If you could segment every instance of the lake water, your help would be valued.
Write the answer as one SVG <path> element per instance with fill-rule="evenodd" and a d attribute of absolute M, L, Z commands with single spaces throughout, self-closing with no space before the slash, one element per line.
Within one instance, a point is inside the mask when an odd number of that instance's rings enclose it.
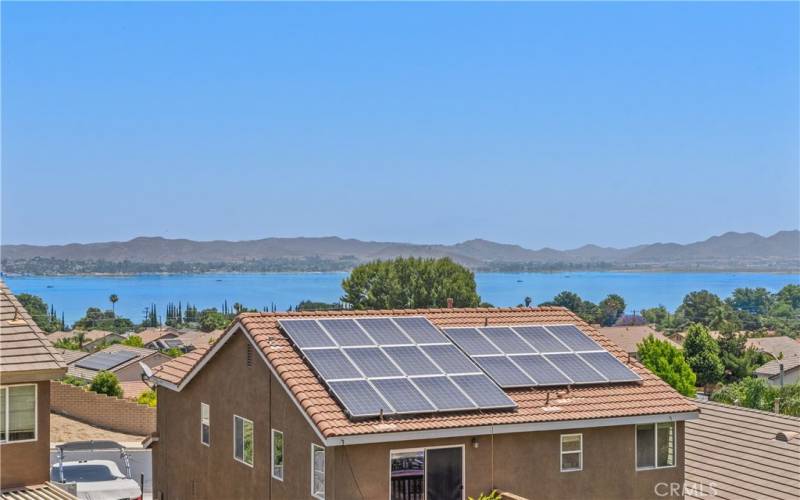
<path fill-rule="evenodd" d="M 162 316 L 167 302 L 189 302 L 199 308 L 220 307 L 226 299 L 229 305 L 239 302 L 251 308 L 261 308 L 274 303 L 279 311 L 306 299 L 335 303 L 342 294 L 341 283 L 347 273 L 283 273 L 274 274 L 143 275 L 119 277 L 75 276 L 53 277 L 5 277 L 6 282 L 13 292 L 36 294 L 54 306 L 59 314 L 63 311 L 68 323 L 78 320 L 89 306 L 110 307 L 108 296 L 113 293 L 119 295 L 116 312 L 137 322 L 143 317 L 143 310 L 154 302 Z M 580 272 L 576 273 L 476 273 L 478 291 L 483 300 L 498 306 L 514 306 L 521 303 L 525 296 L 531 296 L 535 303 L 544 302 L 563 290 L 573 291 L 583 298 L 596 302 L 612 292 L 623 296 L 630 311 L 663 304 L 672 311 L 688 292 L 705 289 L 724 297 L 737 287 L 762 287 L 775 292 L 787 284 L 800 284 L 800 274 L 716 273 L 682 273 Z"/>

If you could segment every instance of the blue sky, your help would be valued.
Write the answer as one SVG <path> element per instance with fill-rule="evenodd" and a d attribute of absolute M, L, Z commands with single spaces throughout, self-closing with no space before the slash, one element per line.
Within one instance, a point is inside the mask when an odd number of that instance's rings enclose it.
<path fill-rule="evenodd" d="M 729 230 L 771 233 L 800 226 L 800 132 L 798 4 L 638 3 L 608 4 L 307 4 L 109 3 L 2 4 L 2 242 L 39 244 L 123 240 L 140 235 L 216 239 L 335 235 L 374 240 L 450 243 L 478 237 L 533 247 L 571 248 L 586 243 L 619 246 L 658 241 L 690 242 Z"/>

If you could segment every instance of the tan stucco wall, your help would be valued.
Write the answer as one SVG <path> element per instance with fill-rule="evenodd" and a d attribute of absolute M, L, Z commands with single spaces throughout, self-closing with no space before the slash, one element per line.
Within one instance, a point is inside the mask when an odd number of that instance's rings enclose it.
<path fill-rule="evenodd" d="M 49 480 L 50 412 L 49 414 L 50 385 L 49 381 L 37 382 L 37 442 L 9 443 L 0 445 L 0 489 L 25 485 L 40 484 Z"/>
<path fill-rule="evenodd" d="M 310 498 L 310 445 L 312 441 L 319 443 L 309 425 L 254 350 L 252 354 L 252 367 L 246 367 L 248 341 L 238 331 L 219 352 L 179 394 L 163 387 L 158 388 L 158 425 L 159 441 L 153 456 L 156 500 L 162 492 L 165 499 L 174 500 L 213 498 L 270 498 L 270 488 L 273 498 Z M 252 468 L 233 459 L 233 414 L 254 421 L 254 464 Z M 285 481 L 270 479 L 270 427 L 285 432 Z M 211 447 L 200 443 L 200 402 L 210 404 Z"/>
<path fill-rule="evenodd" d="M 304 417 L 254 351 L 252 368 L 246 366 L 247 340 L 238 332 L 179 394 L 159 386 L 158 429 L 160 440 L 153 454 L 156 500 L 161 491 L 165 500 L 182 500 L 194 498 L 262 498 L 287 499 L 310 498 L 310 443 L 319 441 Z M 678 423 L 678 467 L 636 472 L 635 467 L 635 429 L 631 426 L 495 435 L 493 448 L 491 436 L 478 436 L 478 448 L 472 448 L 471 437 L 335 447 L 328 448 L 326 458 L 326 496 L 327 500 L 388 499 L 390 450 L 464 444 L 466 496 L 475 496 L 494 487 L 533 499 L 637 499 L 658 498 L 653 489 L 657 482 L 681 482 L 683 477 L 683 424 Z M 233 413 L 254 421 L 255 431 L 254 468 L 233 460 Z M 583 433 L 584 466 L 582 471 L 561 473 L 559 469 L 560 433 Z M 269 468 L 270 452 L 270 427 L 283 431 L 285 438 L 285 481 L 272 480 Z M 211 447 L 202 446 L 199 439 L 200 427 L 199 418 L 201 401 L 211 405 Z"/>
<path fill-rule="evenodd" d="M 114 372 L 117 377 L 120 382 L 141 381 L 142 370 L 138 362 L 136 362 Z M 149 356 L 142 361 L 149 367 L 154 368 L 173 359 L 168 356 L 159 352 Z"/>
<path fill-rule="evenodd" d="M 476 497 L 481 492 L 491 491 L 492 487 L 532 499 L 607 499 L 612 500 L 662 498 L 653 490 L 657 482 L 683 482 L 683 422 L 678 425 L 678 467 L 646 471 L 635 471 L 635 426 L 623 426 L 540 432 L 504 434 L 477 437 L 478 449 L 472 447 L 472 437 L 362 445 L 332 448 L 336 462 L 335 499 L 357 498 L 359 490 L 365 498 L 388 498 L 389 484 L 389 459 L 391 450 L 440 446 L 465 445 L 465 483 L 466 495 Z M 560 434 L 583 433 L 583 471 L 560 472 Z"/>

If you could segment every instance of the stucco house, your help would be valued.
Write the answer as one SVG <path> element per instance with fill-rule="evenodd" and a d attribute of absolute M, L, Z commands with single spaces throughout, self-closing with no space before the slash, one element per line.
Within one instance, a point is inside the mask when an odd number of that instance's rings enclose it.
<path fill-rule="evenodd" d="M 567 309 L 544 307 L 270 313 L 243 313 L 211 347 L 196 350 L 162 365 L 155 374 L 158 396 L 158 434 L 152 437 L 155 499 L 166 500 L 201 498 L 329 499 L 463 499 L 496 489 L 513 498 L 560 499 L 568 498 L 621 499 L 663 498 L 656 484 L 682 483 L 684 476 L 684 421 L 698 417 L 698 408 Z"/>
<path fill-rule="evenodd" d="M 794 353 L 784 358 L 772 360 L 763 365 L 755 370 L 754 374 L 759 378 L 765 379 L 770 385 L 777 386 L 793 384 L 800 382 L 800 353 Z"/>
<path fill-rule="evenodd" d="M 74 498 L 48 484 L 50 477 L 49 453 L 50 439 L 50 380 L 62 377 L 67 369 L 61 357 L 6 285 L 0 280 L 0 491 L 4 495 L 22 495 L 33 491 L 36 498 Z"/>
<path fill-rule="evenodd" d="M 142 382 L 143 371 L 140 362 L 154 369 L 173 358 L 156 350 L 145 348 L 127 346 L 122 344 L 114 344 L 102 350 L 83 356 L 68 354 L 67 371 L 68 375 L 90 382 L 100 371 L 107 371 L 115 374 L 123 386 L 125 398 L 135 398 L 142 392 L 148 389 L 147 385 Z"/>
<path fill-rule="evenodd" d="M 639 325 L 637 326 L 621 326 L 603 327 L 599 328 L 599 332 L 615 344 L 623 349 L 634 358 L 638 359 L 638 345 L 650 336 L 660 340 L 672 343 L 675 347 L 680 348 L 680 344 L 648 325 Z"/>

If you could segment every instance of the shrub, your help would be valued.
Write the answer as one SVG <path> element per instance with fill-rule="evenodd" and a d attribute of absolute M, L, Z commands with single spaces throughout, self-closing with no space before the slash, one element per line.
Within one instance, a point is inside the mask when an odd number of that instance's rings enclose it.
<path fill-rule="evenodd" d="M 152 389 L 148 389 L 148 390 L 139 395 L 137 399 L 137 403 L 149 406 L 150 407 L 157 407 L 157 397 L 156 392 Z"/>
<path fill-rule="evenodd" d="M 62 382 L 79 387 L 84 387 L 88 383 L 84 380 L 71 375 L 65 375 L 61 380 Z"/>
<path fill-rule="evenodd" d="M 141 337 L 136 335 L 132 335 L 127 338 L 121 342 L 124 345 L 132 347 L 144 347 L 143 341 Z"/>
<path fill-rule="evenodd" d="M 105 394 L 109 396 L 121 398 L 123 395 L 123 391 L 115 374 L 107 371 L 101 371 L 95 376 L 90 385 L 90 390 L 100 394 Z"/>
<path fill-rule="evenodd" d="M 468 500 L 502 500 L 502 496 L 496 490 L 492 490 L 489 494 L 484 494 L 482 491 L 477 498 L 469 497 L 468 496 Z"/>

